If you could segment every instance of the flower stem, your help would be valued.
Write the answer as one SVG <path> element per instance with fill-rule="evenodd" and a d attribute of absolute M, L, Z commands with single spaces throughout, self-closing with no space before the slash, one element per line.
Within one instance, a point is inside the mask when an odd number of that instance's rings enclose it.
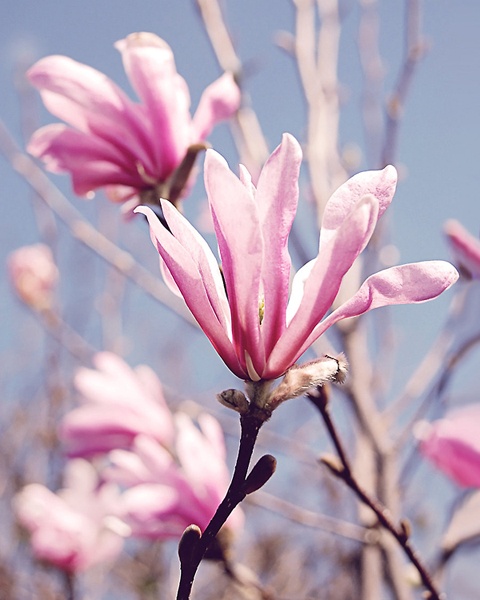
<path fill-rule="evenodd" d="M 359 484 L 353 474 L 344 448 L 330 414 L 327 392 L 323 386 L 316 388 L 315 392 L 308 393 L 307 397 L 320 412 L 339 458 L 339 462 L 326 456 L 322 461 L 336 477 L 342 479 L 361 501 L 374 512 L 380 524 L 393 535 L 412 564 L 416 567 L 426 591 L 425 597 L 429 600 L 442 600 L 446 599 L 437 589 L 429 572 L 410 542 L 410 527 L 407 521 L 402 520 L 398 526 L 392 520 L 389 510 L 379 500 L 372 497 Z"/>
<path fill-rule="evenodd" d="M 247 473 L 259 430 L 268 417 L 252 405 L 251 410 L 240 417 L 241 429 L 241 435 L 237 459 L 231 483 L 223 500 L 202 535 L 194 539 L 193 536 L 191 542 L 184 537 L 180 543 L 182 545 L 184 541 L 192 547 L 180 551 L 181 574 L 177 596 L 177 600 L 189 600 L 195 575 L 201 561 L 215 537 L 234 509 L 246 497 L 245 484 Z"/>

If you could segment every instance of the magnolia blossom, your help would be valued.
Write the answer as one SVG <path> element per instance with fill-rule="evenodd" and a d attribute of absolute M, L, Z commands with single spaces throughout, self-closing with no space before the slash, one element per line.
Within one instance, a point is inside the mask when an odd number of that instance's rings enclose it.
<path fill-rule="evenodd" d="M 226 465 L 226 454 L 223 436 L 219 423 L 212 416 L 204 414 L 199 417 L 200 430 L 187 415 L 178 412 L 175 417 L 177 431 L 174 448 L 175 456 L 151 437 L 141 435 L 136 438 L 131 451 L 118 450 L 110 452 L 111 467 L 104 471 L 105 479 L 120 483 L 128 488 L 123 494 L 121 503 L 123 518 L 132 530 L 132 535 L 154 539 L 180 538 L 187 525 L 195 524 L 204 530 L 225 495 L 229 482 L 229 474 Z M 225 525 L 235 531 L 242 523 L 242 512 L 235 510 Z"/>
<path fill-rule="evenodd" d="M 420 440 L 420 449 L 423 455 L 428 459 L 439 469 L 461 486 L 472 487 L 480 487 L 480 405 L 470 405 L 450 412 L 443 418 L 432 423 L 422 422 L 417 425 L 416 432 L 417 436 Z"/>
<path fill-rule="evenodd" d="M 161 384 L 156 375 L 149 367 L 142 365 L 132 369 L 117 355 L 107 352 L 96 354 L 93 360 L 96 369 L 81 368 L 77 371 L 74 382 L 82 405 L 68 413 L 63 420 L 59 433 L 68 455 L 88 457 L 117 448 L 129 448 L 138 434 L 146 434 L 167 447 L 173 443 L 174 427 L 171 413 L 164 399 Z"/>
<path fill-rule="evenodd" d="M 444 229 L 455 258 L 460 270 L 469 278 L 480 279 L 480 239 L 470 234 L 457 220 L 450 220 L 446 222 Z"/>
<path fill-rule="evenodd" d="M 190 145 L 204 141 L 216 123 L 229 117 L 237 110 L 240 102 L 240 92 L 231 74 L 224 74 L 204 91 L 193 119 L 190 115 L 190 97 L 186 83 L 176 70 L 173 54 L 168 44 L 152 33 L 134 33 L 114 44 L 122 56 L 125 72 L 142 103 L 135 103 L 103 73 L 64 56 L 50 56 L 40 60 L 28 72 L 28 78 L 40 91 L 44 104 L 51 113 L 70 125 L 54 124 L 46 126 L 35 132 L 28 146 L 29 152 L 43 160 L 47 168 L 54 172 L 67 172 L 71 175 L 75 192 L 80 195 L 86 195 L 98 188 L 109 186 L 111 200 L 123 201 L 143 191 L 155 189 L 171 177 L 184 158 Z"/>
<path fill-rule="evenodd" d="M 96 564 L 112 561 L 119 555 L 123 546 L 123 535 L 130 533 L 124 523 L 116 516 L 119 504 L 119 492 L 116 485 L 109 483 L 99 487 L 96 473 L 91 465 L 80 458 L 67 464 L 65 488 L 55 494 L 41 484 L 28 484 L 14 499 L 14 507 L 18 520 L 31 534 L 30 540 L 33 552 L 37 559 L 48 562 L 70 573 L 82 571 Z"/>
<path fill-rule="evenodd" d="M 290 261 L 288 239 L 298 202 L 298 178 L 302 156 L 299 144 L 291 135 L 285 134 L 281 143 L 265 164 L 255 187 L 247 170 L 241 166 L 239 179 L 232 173 L 224 159 L 213 150 L 208 150 L 205 162 L 205 182 L 221 259 L 223 278 L 214 255 L 203 238 L 174 207 L 161 202 L 170 231 L 163 227 L 150 209 L 141 206 L 136 210 L 148 216 L 152 239 L 166 267 L 167 281 L 180 294 L 219 354 L 233 373 L 245 380 L 275 379 L 287 371 L 314 341 L 339 320 L 358 316 L 380 306 L 422 302 L 436 297 L 456 281 L 458 274 L 453 266 L 443 261 L 422 262 L 389 268 L 369 277 L 352 297 L 326 316 L 338 293 L 343 277 L 370 240 L 377 222 L 392 200 L 396 184 L 396 170 L 390 166 L 381 171 L 359 173 L 344 184 L 332 195 L 325 208 L 317 256 L 296 273 L 289 298 Z"/>
<path fill-rule="evenodd" d="M 20 299 L 35 310 L 44 310 L 52 307 L 53 295 L 59 277 L 58 270 L 53 260 L 52 252 L 49 247 L 43 244 L 36 244 L 19 248 L 10 254 L 7 260 L 7 267 L 12 284 Z"/>

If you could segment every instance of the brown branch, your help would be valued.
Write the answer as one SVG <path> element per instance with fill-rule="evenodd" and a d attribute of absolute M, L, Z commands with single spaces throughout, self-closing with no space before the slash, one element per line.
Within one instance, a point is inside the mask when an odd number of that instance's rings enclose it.
<path fill-rule="evenodd" d="M 306 396 L 319 411 L 323 419 L 338 456 L 338 458 L 328 456 L 321 459 L 322 463 L 337 477 L 343 480 L 348 487 L 354 492 L 361 502 L 372 510 L 381 525 L 392 534 L 412 564 L 416 567 L 430 600 L 444 600 L 444 596 L 438 591 L 429 572 L 411 543 L 410 538 L 410 526 L 407 521 L 401 520 L 398 525 L 394 524 L 390 511 L 378 500 L 370 495 L 358 482 L 353 474 L 347 455 L 330 415 L 327 393 L 324 387 L 320 387 Z"/>
<path fill-rule="evenodd" d="M 181 569 L 181 574 L 177 596 L 177 600 L 189 600 L 195 575 L 200 563 L 220 530 L 236 506 L 241 503 L 250 491 L 247 487 L 247 473 L 259 431 L 264 422 L 271 416 L 257 409 L 254 405 L 250 405 L 250 410 L 240 418 L 241 428 L 241 435 L 237 459 L 231 483 L 224 498 L 203 534 L 194 526 L 190 526 L 184 533 L 179 545 L 179 554 Z"/>

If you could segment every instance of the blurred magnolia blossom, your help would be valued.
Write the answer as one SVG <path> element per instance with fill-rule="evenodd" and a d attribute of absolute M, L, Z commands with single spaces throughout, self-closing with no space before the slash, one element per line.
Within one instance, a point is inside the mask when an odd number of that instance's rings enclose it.
<path fill-rule="evenodd" d="M 95 369 L 81 368 L 76 373 L 74 384 L 79 393 L 80 406 L 66 414 L 59 429 L 59 435 L 64 444 L 67 455 L 71 457 L 90 457 L 119 448 L 130 448 L 138 434 L 145 434 L 166 447 L 170 447 L 174 438 L 174 427 L 172 415 L 165 401 L 160 381 L 154 372 L 146 365 L 141 365 L 133 369 L 118 356 L 107 351 L 95 355 L 93 359 Z"/>
<path fill-rule="evenodd" d="M 100 485 L 94 467 L 81 458 L 68 462 L 65 473 L 65 488 L 55 493 L 40 484 L 29 484 L 14 497 L 14 509 L 19 523 L 31 533 L 30 541 L 33 552 L 37 559 L 48 562 L 69 573 L 83 571 L 97 564 L 114 561 L 123 548 L 124 536 L 130 533 L 128 528 L 117 516 L 120 497 L 118 486 L 110 483 Z"/>
<path fill-rule="evenodd" d="M 444 230 L 456 261 L 461 273 L 470 278 L 476 279 L 480 279 L 480 239 L 472 235 L 469 231 L 465 229 L 461 223 L 453 219 L 445 222 Z"/>
<path fill-rule="evenodd" d="M 36 244 L 19 248 L 11 253 L 7 259 L 7 268 L 11 282 L 20 299 L 27 305 L 36 310 L 45 310 L 51 308 L 55 289 L 59 276 L 58 270 L 54 262 L 51 249 L 44 244 Z"/>
<path fill-rule="evenodd" d="M 227 490 L 229 479 L 223 434 L 217 421 L 210 415 L 200 415 L 198 429 L 187 415 L 182 413 L 172 414 L 165 401 L 160 381 L 152 370 L 144 364 L 132 369 L 117 355 L 103 351 L 93 358 L 95 369 L 80 368 L 77 372 L 74 382 L 82 405 L 66 414 L 58 432 L 70 457 L 108 457 L 108 465 L 101 472 L 102 479 L 121 484 L 125 489 L 118 504 L 118 509 L 134 535 L 158 539 L 179 538 L 188 525 L 195 524 L 204 530 Z M 242 513 L 235 513 L 228 522 L 231 530 L 239 526 Z"/>
<path fill-rule="evenodd" d="M 440 470 L 461 486 L 480 488 L 480 405 L 472 404 L 449 412 L 445 417 L 432 423 L 422 422 L 417 424 L 415 432 L 420 441 L 420 452 Z"/>
<path fill-rule="evenodd" d="M 276 379 L 290 369 L 314 341 L 340 320 L 358 316 L 381 306 L 422 302 L 436 297 L 456 281 L 458 274 L 452 265 L 443 261 L 421 262 L 388 268 L 369 277 L 355 294 L 327 315 L 337 295 L 343 278 L 370 240 L 377 222 L 392 200 L 396 185 L 396 170 L 390 166 L 381 171 L 371 171 L 357 174 L 340 187 L 332 196 L 325 207 L 317 257 L 300 269 L 294 277 L 289 298 L 291 260 L 288 251 L 288 239 L 298 203 L 298 179 L 302 156 L 300 145 L 291 135 L 285 133 L 281 143 L 265 164 L 255 187 L 247 170 L 241 165 L 239 178 L 232 173 L 224 159 L 212 149 L 207 151 L 204 170 L 206 188 L 221 259 L 221 273 L 215 257 L 204 239 L 172 205 L 162 201 L 162 207 L 169 229 L 164 228 L 151 209 L 144 207 L 135 209 L 148 217 L 153 241 L 163 261 L 165 278 L 174 293 L 180 294 L 217 351 L 231 371 L 242 379 L 255 382 Z M 341 364 L 332 360 L 329 379 L 338 379 Z"/>
<path fill-rule="evenodd" d="M 177 413 L 175 417 L 176 433 L 173 454 L 151 437 L 144 435 L 137 436 L 130 451 L 114 450 L 109 454 L 110 466 L 104 470 L 103 476 L 107 480 L 119 483 L 127 488 L 123 494 L 121 503 L 123 518 L 131 529 L 132 535 L 154 539 L 180 538 L 185 528 L 194 523 L 203 531 L 213 516 L 228 488 L 229 474 L 226 464 L 226 453 L 223 434 L 219 424 L 215 418 L 207 414 L 200 415 L 198 419 L 200 430 L 185 413 Z M 243 525 L 243 513 L 237 508 L 226 522 L 225 527 L 233 532 Z"/>
<path fill-rule="evenodd" d="M 109 198 L 120 203 L 141 194 L 144 200 L 150 191 L 156 199 L 161 195 L 173 201 L 186 192 L 190 171 L 199 148 L 194 147 L 204 140 L 219 121 L 229 118 L 239 108 L 240 92 L 231 73 L 226 73 L 205 89 L 193 118 L 190 114 L 190 98 L 187 84 L 177 72 L 172 51 L 166 42 L 154 34 L 142 32 L 132 34 L 114 44 L 122 56 L 125 72 L 142 103 L 135 103 L 103 73 L 64 56 L 49 56 L 38 61 L 27 73 L 30 82 L 39 89 L 46 108 L 54 115 L 70 125 L 52 124 L 38 130 L 32 137 L 28 146 L 29 152 L 44 161 L 46 168 L 54 172 L 68 172 L 71 176 L 75 192 L 80 195 L 88 195 L 96 189 L 106 187 Z M 186 162 L 181 173 L 175 173 L 185 158 Z M 191 162 L 186 156 L 190 147 L 193 153 Z"/>

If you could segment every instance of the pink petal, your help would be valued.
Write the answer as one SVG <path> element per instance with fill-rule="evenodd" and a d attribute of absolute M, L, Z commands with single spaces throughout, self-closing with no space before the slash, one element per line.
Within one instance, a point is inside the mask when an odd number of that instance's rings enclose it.
<path fill-rule="evenodd" d="M 228 484 L 228 476 L 224 460 L 224 443 L 221 455 L 217 455 L 215 447 L 211 445 L 210 440 L 201 433 L 194 425 L 191 419 L 185 414 L 177 413 L 176 420 L 178 429 L 176 445 L 177 455 L 188 482 L 192 485 L 199 497 L 206 497 L 206 490 L 210 490 L 208 496 L 215 496 L 214 502 L 219 499 L 226 491 Z M 213 427 L 212 422 L 207 425 Z"/>
<path fill-rule="evenodd" d="M 205 162 L 205 181 L 222 262 L 222 266 L 232 318 L 232 329 L 234 343 L 240 362 L 245 370 L 247 359 L 245 353 L 249 355 L 256 373 L 262 373 L 265 363 L 264 348 L 260 328 L 261 276 L 263 256 L 263 245 L 259 212 L 255 201 L 250 192 L 230 170 L 225 160 L 213 150 L 207 150 Z"/>
<path fill-rule="evenodd" d="M 431 424 L 425 424 L 420 433 L 421 442 L 420 447 L 421 452 L 441 470 L 460 485 L 468 487 L 480 487 L 480 437 L 478 433 L 480 429 L 480 405 L 471 405 L 450 412 L 445 417 Z"/>
<path fill-rule="evenodd" d="M 226 73 L 207 87 L 203 93 L 193 119 L 195 141 L 200 141 L 206 139 L 215 125 L 220 121 L 228 119 L 238 110 L 241 100 L 241 93 L 231 73 Z"/>
<path fill-rule="evenodd" d="M 150 176 L 155 176 L 155 164 L 152 159 L 151 133 L 149 133 L 146 120 L 141 108 L 133 103 L 108 77 L 96 70 L 64 56 L 49 56 L 39 61 L 28 71 L 27 75 L 32 84 L 39 89 L 46 107 L 50 112 L 82 132 L 94 134 L 129 156 L 134 156 Z"/>
<path fill-rule="evenodd" d="M 59 436 L 65 446 L 65 452 L 70 457 L 88 457 L 107 452 L 115 448 L 126 448 L 130 447 L 136 435 L 140 432 L 157 433 L 152 431 L 153 426 L 146 423 L 124 408 L 121 412 L 112 410 L 112 406 L 89 406 L 79 407 L 69 412 L 63 420 L 59 430 Z"/>
<path fill-rule="evenodd" d="M 307 347 L 325 331 L 339 320 L 358 316 L 376 308 L 393 305 L 421 303 L 436 298 L 453 284 L 458 278 L 458 273 L 452 265 L 445 261 L 426 261 L 393 267 L 379 272 L 369 277 L 362 285 L 356 294 L 327 317 L 323 322 L 318 325 L 306 341 Z"/>
<path fill-rule="evenodd" d="M 323 245 L 316 260 L 306 265 L 304 272 L 300 271 L 294 279 L 291 300 L 294 304 L 293 310 L 297 307 L 285 332 L 275 347 L 268 362 L 266 378 L 274 378 L 282 374 L 312 344 L 311 334 L 330 307 L 338 292 L 342 279 L 370 238 L 376 225 L 378 214 L 378 202 L 375 197 L 367 194 L 353 209 L 334 233 L 327 244 Z M 289 304 L 289 314 L 292 312 Z"/>
<path fill-rule="evenodd" d="M 133 33 L 114 45 L 121 52 L 125 70 L 135 90 L 146 107 L 152 127 L 150 134 L 155 141 L 155 152 L 157 164 L 162 166 L 161 178 L 166 178 L 179 164 L 192 140 L 191 118 L 189 113 L 190 101 L 188 89 L 184 80 L 177 74 L 172 51 L 166 42 L 153 33 Z"/>
<path fill-rule="evenodd" d="M 180 218 L 176 218 L 179 213 L 177 209 L 170 203 L 165 201 L 162 205 L 163 212 L 172 232 L 176 239 L 181 240 L 183 247 L 189 249 L 192 257 L 196 264 L 210 302 L 218 320 L 226 332 L 231 332 L 230 310 L 219 266 L 217 261 L 206 242 L 191 224 L 186 219 Z"/>
<path fill-rule="evenodd" d="M 132 529 L 134 536 L 160 539 L 179 538 L 188 524 L 178 517 L 178 506 L 179 502 L 178 491 L 168 486 L 157 484 L 140 484 L 126 491 L 122 496 L 123 518 Z"/>
<path fill-rule="evenodd" d="M 380 171 L 368 171 L 359 173 L 352 177 L 335 191 L 327 203 L 322 220 L 322 229 L 320 241 L 321 246 L 327 242 L 346 217 L 352 210 L 356 203 L 362 199 L 365 195 L 370 194 L 377 198 L 379 205 L 379 219 L 394 197 L 397 179 L 396 169 L 392 166 L 388 166 Z"/>
<path fill-rule="evenodd" d="M 46 168 L 53 172 L 67 172 L 71 174 L 74 190 L 79 195 L 85 195 L 97 188 L 113 184 L 119 184 L 141 188 L 146 186 L 135 167 L 136 159 L 131 159 L 117 147 L 95 136 L 71 129 L 61 124 L 53 124 L 37 130 L 33 135 L 28 145 L 28 151 L 45 162 Z"/>
<path fill-rule="evenodd" d="M 444 229 L 455 257 L 459 264 L 459 267 L 465 269 L 472 278 L 480 278 L 480 240 L 471 234 L 457 220 L 449 220 L 445 225 Z"/>
<path fill-rule="evenodd" d="M 114 482 L 126 487 L 131 487 L 149 480 L 150 475 L 150 471 L 139 456 L 135 452 L 119 449 L 114 449 L 108 454 L 109 464 L 102 469 L 102 478 L 108 482 Z"/>
<path fill-rule="evenodd" d="M 270 354 L 276 342 L 286 327 L 286 313 L 288 298 L 291 259 L 288 250 L 288 238 L 297 209 L 298 197 L 298 180 L 302 157 L 301 147 L 292 135 L 284 134 L 282 142 L 268 159 L 261 172 L 258 183 L 255 198 L 258 208 L 264 244 L 264 251 L 262 269 L 262 285 L 265 304 L 262 329 L 266 355 Z"/>
<path fill-rule="evenodd" d="M 244 378 L 245 374 L 239 365 L 233 347 L 223 323 L 219 318 L 223 301 L 224 289 L 216 284 L 218 267 L 208 246 L 204 241 L 199 242 L 198 235 L 190 235 L 186 238 L 189 246 L 185 249 L 182 239 L 178 240 L 162 226 L 152 210 L 146 207 L 138 207 L 135 211 L 145 215 L 149 222 L 153 242 L 164 261 L 190 310 L 218 353 L 230 369 L 240 378 Z M 191 227 L 182 215 L 166 202 L 162 204 L 166 215 L 170 220 L 169 225 L 177 231 L 186 231 Z M 212 271 L 208 273 L 207 265 L 212 265 Z M 202 280 L 202 272 L 206 279 Z"/>

